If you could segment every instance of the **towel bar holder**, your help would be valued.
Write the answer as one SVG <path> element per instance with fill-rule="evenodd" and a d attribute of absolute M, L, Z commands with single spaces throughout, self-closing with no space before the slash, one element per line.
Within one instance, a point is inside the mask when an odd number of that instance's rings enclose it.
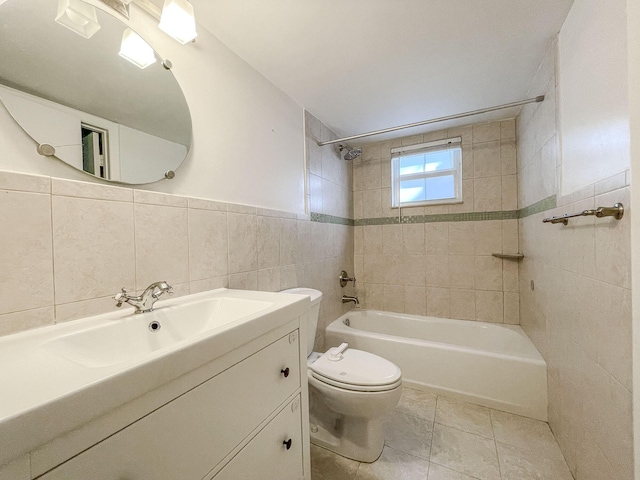
<path fill-rule="evenodd" d="M 617 203 L 612 207 L 600 207 L 596 209 L 592 209 L 574 213 L 551 217 L 543 219 L 543 223 L 551 223 L 553 224 L 560 223 L 567 225 L 569 220 L 567 219 L 580 216 L 595 216 L 599 218 L 608 217 L 613 217 L 617 220 L 622 219 L 624 212 L 624 207 L 622 203 Z"/>

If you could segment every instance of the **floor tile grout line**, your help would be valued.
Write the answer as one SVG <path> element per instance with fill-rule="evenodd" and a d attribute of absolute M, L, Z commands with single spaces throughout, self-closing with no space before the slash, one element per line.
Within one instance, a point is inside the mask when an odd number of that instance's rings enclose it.
<path fill-rule="evenodd" d="M 441 467 L 466 476 L 475 480 L 482 480 L 481 478 L 471 475 L 467 473 L 461 472 L 455 469 L 450 466 L 443 465 L 439 463 L 430 461 L 430 465 L 432 463 Z"/>
<path fill-rule="evenodd" d="M 502 473 L 501 468 L 500 459 L 497 447 L 497 441 L 495 437 L 495 432 L 493 422 L 493 416 L 491 415 L 491 411 L 489 411 L 489 418 L 490 420 L 494 446 L 498 468 L 500 479 L 502 479 Z"/>

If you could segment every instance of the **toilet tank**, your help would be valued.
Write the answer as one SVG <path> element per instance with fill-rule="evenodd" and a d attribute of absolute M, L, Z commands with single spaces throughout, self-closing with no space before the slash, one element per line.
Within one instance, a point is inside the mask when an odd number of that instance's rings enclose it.
<path fill-rule="evenodd" d="M 307 327 L 307 356 L 311 354 L 313 350 L 317 328 L 319 313 L 320 303 L 322 299 L 322 293 L 321 291 L 309 288 L 292 288 L 281 291 L 284 293 L 296 294 L 309 296 L 311 301 L 311 308 L 305 315 L 305 319 Z"/>

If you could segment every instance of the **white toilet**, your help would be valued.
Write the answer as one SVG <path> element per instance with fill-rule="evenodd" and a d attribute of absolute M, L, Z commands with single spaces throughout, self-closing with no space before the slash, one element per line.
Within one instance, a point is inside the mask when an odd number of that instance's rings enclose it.
<path fill-rule="evenodd" d="M 384 439 L 381 421 L 382 416 L 393 408 L 399 401 L 402 389 L 401 371 L 395 364 L 374 354 L 350 348 L 345 344 L 330 349 L 324 354 L 313 351 L 322 292 L 307 288 L 295 288 L 282 291 L 286 293 L 306 295 L 310 297 L 312 306 L 307 315 L 307 376 L 309 381 L 311 442 L 328 449 L 340 455 L 362 462 L 373 462 L 380 456 L 384 445 Z"/>

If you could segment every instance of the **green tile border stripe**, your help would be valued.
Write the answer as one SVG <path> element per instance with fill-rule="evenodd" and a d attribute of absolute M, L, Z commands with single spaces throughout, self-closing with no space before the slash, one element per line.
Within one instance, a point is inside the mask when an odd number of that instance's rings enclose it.
<path fill-rule="evenodd" d="M 319 213 L 311 212 L 310 215 L 310 221 L 314 222 L 335 224 L 351 226 L 354 226 L 354 220 L 346 218 Z"/>
<path fill-rule="evenodd" d="M 417 215 L 398 217 L 397 216 L 359 219 L 355 220 L 319 213 L 311 212 L 310 219 L 313 222 L 328 223 L 352 226 L 362 226 L 404 224 L 412 224 L 446 222 L 480 221 L 501 220 L 518 219 L 523 218 L 555 208 L 557 200 L 555 194 L 531 205 L 518 210 L 479 212 L 448 214 Z"/>
<path fill-rule="evenodd" d="M 532 215 L 546 211 L 557 207 L 557 199 L 556 194 L 548 197 L 533 204 L 518 210 L 518 218 L 525 218 Z"/>

